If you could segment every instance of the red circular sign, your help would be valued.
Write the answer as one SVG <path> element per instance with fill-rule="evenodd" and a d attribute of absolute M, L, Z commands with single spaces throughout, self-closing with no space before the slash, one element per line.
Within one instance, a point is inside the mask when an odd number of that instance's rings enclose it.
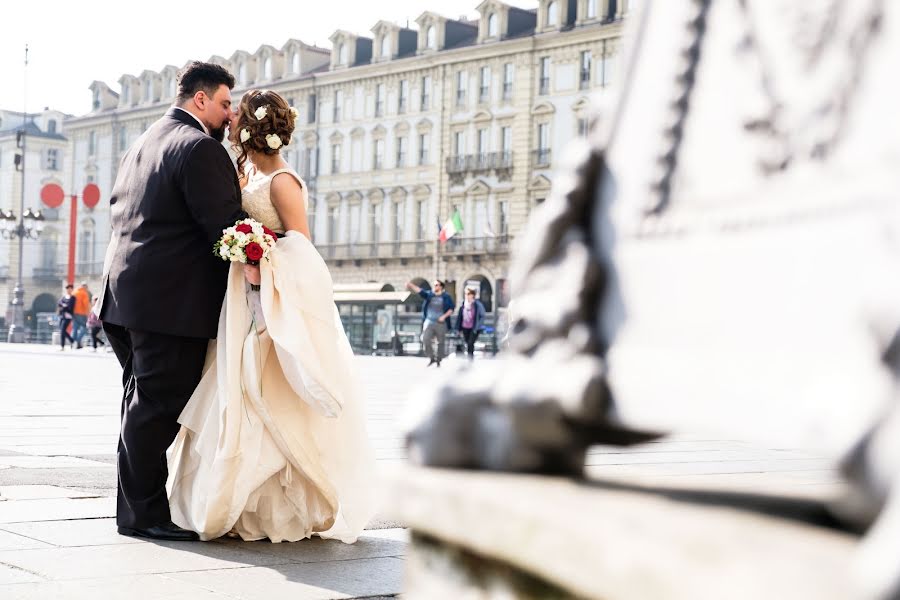
<path fill-rule="evenodd" d="M 94 208 L 98 203 L 100 199 L 100 192 L 99 188 L 96 184 L 90 183 L 84 187 L 82 194 L 82 198 L 85 205 L 89 208 Z"/>
<path fill-rule="evenodd" d="M 43 203 L 47 206 L 52 209 L 58 208 L 63 203 L 65 195 L 62 187 L 57 184 L 50 183 L 45 185 L 41 189 L 40 196 Z"/>

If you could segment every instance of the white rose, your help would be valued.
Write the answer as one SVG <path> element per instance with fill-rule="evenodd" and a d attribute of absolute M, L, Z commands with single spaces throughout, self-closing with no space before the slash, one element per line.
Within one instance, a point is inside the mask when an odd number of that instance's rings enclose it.
<path fill-rule="evenodd" d="M 265 106 L 259 106 L 261 107 L 257 108 L 254 114 L 258 120 L 262 120 L 267 114 L 267 107 Z"/>
<path fill-rule="evenodd" d="M 251 135 L 248 129 L 247 128 L 243 128 L 240 132 L 240 141 L 241 143 L 245 143 L 250 139 Z"/>
<path fill-rule="evenodd" d="M 266 137 L 266 143 L 271 149 L 275 150 L 279 149 L 282 145 L 282 140 L 278 135 L 274 134 L 268 134 Z"/>
<path fill-rule="evenodd" d="M 295 107 L 291 107 L 290 110 L 290 112 L 295 119 L 299 117 L 299 113 L 297 109 Z"/>

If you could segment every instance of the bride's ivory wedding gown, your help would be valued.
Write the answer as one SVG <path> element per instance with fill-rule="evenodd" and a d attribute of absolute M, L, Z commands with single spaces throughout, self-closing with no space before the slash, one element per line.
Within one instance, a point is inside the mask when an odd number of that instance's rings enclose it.
<path fill-rule="evenodd" d="M 353 543 L 373 514 L 373 462 L 366 434 L 363 398 L 353 370 L 353 355 L 333 302 L 331 277 L 322 258 L 304 235 L 290 230 L 261 264 L 261 291 L 249 293 L 240 263 L 232 263 L 216 341 L 212 339 L 202 379 L 178 420 L 182 427 L 170 452 L 168 485 L 172 518 L 177 525 L 198 532 L 205 541 L 233 532 L 246 540 L 296 541 L 317 534 Z M 285 231 L 268 194 L 273 176 L 285 172 L 301 181 L 304 203 L 308 203 L 305 183 L 293 171 L 282 169 L 269 175 L 253 174 L 243 190 L 243 208 L 250 216 L 278 233 Z"/>

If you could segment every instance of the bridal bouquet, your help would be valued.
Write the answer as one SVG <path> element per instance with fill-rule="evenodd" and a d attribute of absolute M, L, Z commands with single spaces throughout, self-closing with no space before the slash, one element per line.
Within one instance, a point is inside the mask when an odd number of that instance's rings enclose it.
<path fill-rule="evenodd" d="M 267 259 L 270 252 L 275 245 L 277 237 L 274 232 L 251 217 L 237 222 L 234 226 L 224 229 L 222 237 L 214 244 L 213 253 L 226 261 L 245 263 L 251 265 L 258 265 L 261 259 Z"/>

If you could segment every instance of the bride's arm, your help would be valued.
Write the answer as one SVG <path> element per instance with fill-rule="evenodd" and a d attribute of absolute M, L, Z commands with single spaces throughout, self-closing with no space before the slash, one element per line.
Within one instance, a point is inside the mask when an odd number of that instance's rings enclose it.
<path fill-rule="evenodd" d="M 294 177 L 287 173 L 275 175 L 271 183 L 270 192 L 272 202 L 286 231 L 293 230 L 301 233 L 309 239 L 311 238 L 308 224 L 307 215 L 300 184 Z"/>

